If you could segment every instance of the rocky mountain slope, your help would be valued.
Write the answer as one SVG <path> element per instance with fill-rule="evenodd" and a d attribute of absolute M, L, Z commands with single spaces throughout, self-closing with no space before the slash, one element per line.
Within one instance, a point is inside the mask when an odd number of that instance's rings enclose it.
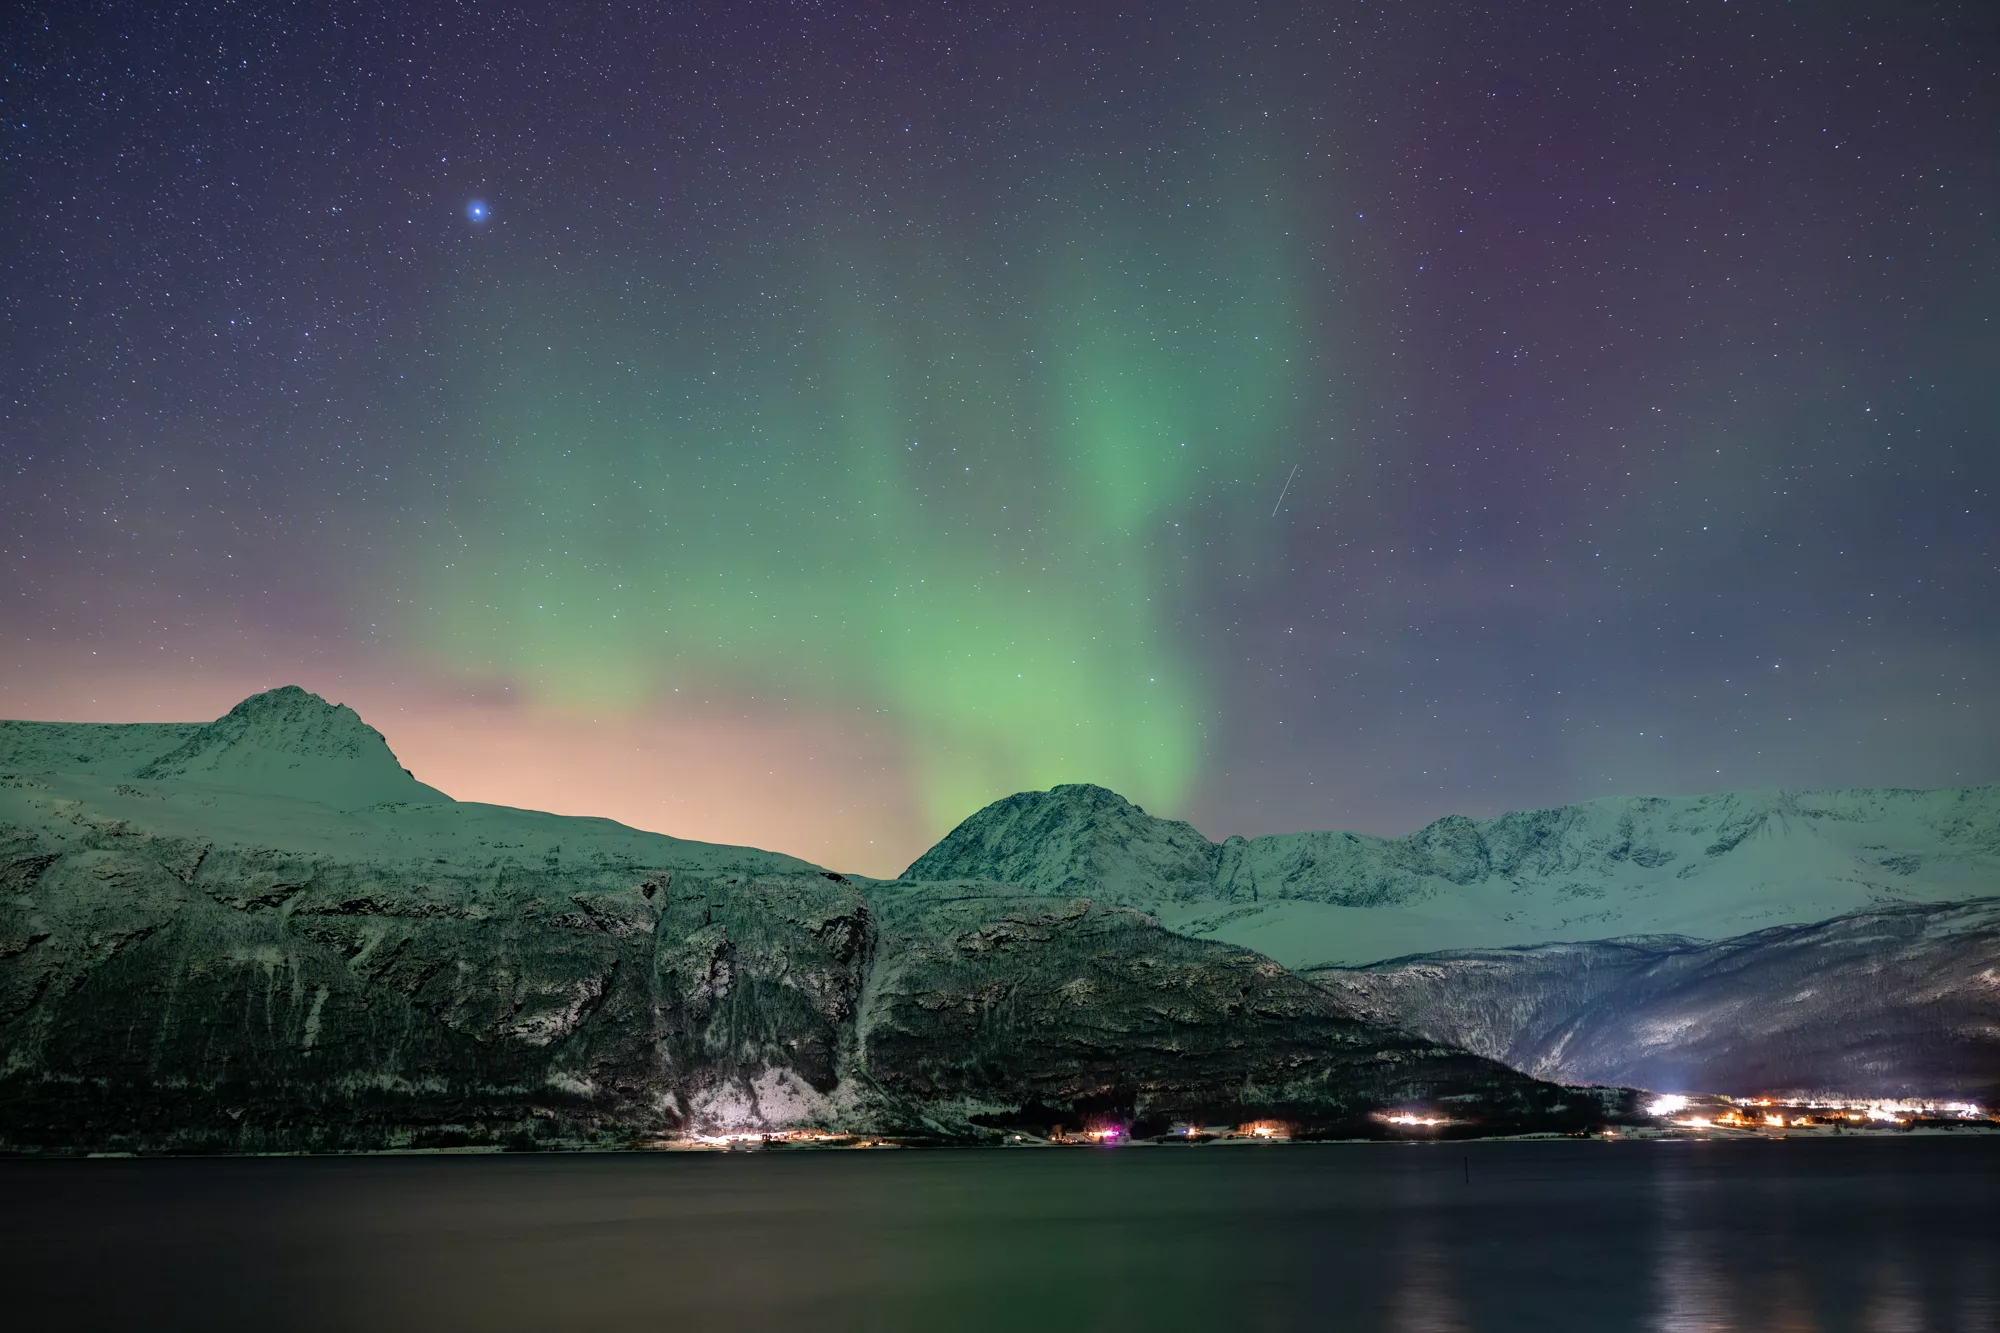
<path fill-rule="evenodd" d="M 672 1133 L 794 1126 L 959 1139 L 1102 1116 L 1151 1122 L 1279 1116 L 1321 1133 L 1361 1131 L 1382 1106 L 1429 1105 L 1490 1128 L 1585 1123 L 1601 1104 L 1354 1013 L 1335 995 L 1242 948 L 1179 936 L 1118 905 L 983 882 L 881 884 L 836 874 L 780 854 L 679 840 L 610 823 L 451 801 L 404 773 L 380 737 L 351 712 L 290 688 L 251 698 L 211 725 L 134 729 L 17 723 L 0 728 L 0 1148 L 283 1149 L 470 1143 L 622 1143 Z"/>
<path fill-rule="evenodd" d="M 1567 1093 L 1497 1076 L 1504 1067 L 1363 1019 L 1319 989 L 1258 954 L 1166 932 L 1144 914 L 1076 898 L 1051 898 L 992 883 L 880 885 L 874 895 L 883 944 L 864 1004 L 857 1040 L 873 1085 L 907 1104 L 952 1108 L 967 1119 L 1069 1121 L 1096 1111 L 1164 1130 L 1173 1119 L 1222 1124 L 1270 1116 L 1331 1133 L 1369 1133 L 1368 1112 L 1377 1107 L 1421 1104 L 1499 1124 L 1555 1123 Z M 1570 1117 L 1593 1115 L 1595 1103 L 1570 1101 Z"/>
<path fill-rule="evenodd" d="M 1663 937 L 1445 953 L 1308 974 L 1363 1013 L 1553 1080 L 1637 1085 L 1662 1090 L 1733 1090 L 1743 1092 L 1839 1092 L 1850 1096 L 1971 1098 L 2000 1106 L 2000 897 L 1970 903 L 1894 907 L 1801 926 L 1778 927 L 1715 943 Z"/>

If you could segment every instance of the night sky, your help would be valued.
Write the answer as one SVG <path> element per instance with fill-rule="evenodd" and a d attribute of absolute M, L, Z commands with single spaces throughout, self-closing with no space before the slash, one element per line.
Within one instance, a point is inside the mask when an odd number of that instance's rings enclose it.
<path fill-rule="evenodd" d="M 1729 788 L 1962 784 L 2000 779 L 2000 325 L 2000 7 L 1986 3 L 1186 4 L 977 4 L 9 5 L 0 29 L 0 716 L 102 720 L 207 719 L 253 690 L 293 682 L 361 709 L 420 776 L 457 796 L 584 813 L 891 874 L 974 807 L 1018 789 L 1094 780 L 1214 835 L 1338 827 L 1397 834 L 1440 815 Z"/>

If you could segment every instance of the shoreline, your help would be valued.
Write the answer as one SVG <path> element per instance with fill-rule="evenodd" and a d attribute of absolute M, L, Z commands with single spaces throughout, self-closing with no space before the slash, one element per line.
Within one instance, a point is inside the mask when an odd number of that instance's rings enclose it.
<path fill-rule="evenodd" d="M 1068 1151 L 1119 1152 L 1150 1149 L 1244 1148 L 1259 1149 L 1389 1146 L 1463 1146 L 1476 1144 L 1595 1143 L 1753 1143 L 1963 1139 L 2000 1138 L 2000 1121 L 1953 1121 L 1900 1127 L 1793 1126 L 1782 1129 L 1717 1127 L 1624 1126 L 1581 1133 L 1539 1132 L 1451 1138 L 1414 1135 L 1313 1139 L 1239 1137 L 1192 1143 L 1170 1138 L 1132 1140 L 1113 1144 L 1085 1141 L 1026 1140 L 1008 1143 L 966 1143 L 878 1136 L 827 1136 L 823 1139 L 745 1138 L 723 1143 L 688 1140 L 656 1140 L 626 1144 L 552 1144 L 528 1151 L 501 1145 L 394 1148 L 341 1151 L 311 1150 L 234 1153 L 103 1151 L 3 1151 L 0 1161 L 36 1161 L 349 1159 L 353 1158 L 633 1156 L 942 1151 Z"/>

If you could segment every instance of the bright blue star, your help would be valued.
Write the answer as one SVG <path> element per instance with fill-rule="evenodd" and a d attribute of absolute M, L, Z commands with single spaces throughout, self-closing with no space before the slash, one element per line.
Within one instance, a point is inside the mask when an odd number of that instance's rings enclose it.
<path fill-rule="evenodd" d="M 467 219 L 475 225 L 482 224 L 488 220 L 489 214 L 488 205 L 482 200 L 475 199 L 468 203 L 465 211 Z"/>

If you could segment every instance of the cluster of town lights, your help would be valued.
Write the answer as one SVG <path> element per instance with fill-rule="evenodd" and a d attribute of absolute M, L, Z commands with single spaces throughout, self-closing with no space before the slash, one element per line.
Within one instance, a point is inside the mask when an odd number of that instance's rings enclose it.
<path fill-rule="evenodd" d="M 1170 1134 L 1187 1140 L 1204 1142 L 1215 1139 L 1269 1141 L 1289 1141 L 1293 1134 L 1292 1126 L 1286 1122 L 1265 1120 L 1240 1124 L 1232 1128 L 1227 1126 L 1206 1126 L 1192 1122 L 1176 1124 Z"/>
<path fill-rule="evenodd" d="M 766 1144 L 787 1144 L 846 1143 L 860 1138 L 862 1142 L 875 1142 L 867 1137 L 832 1133 L 815 1129 L 789 1128 L 712 1134 L 692 1133 L 668 1142 L 666 1146 L 717 1148 L 736 1148 L 760 1146 Z"/>
<path fill-rule="evenodd" d="M 1656 1097 L 1644 1107 L 1648 1115 L 1686 1128 L 1783 1128 L 1842 1123 L 1906 1126 L 1919 1118 L 1969 1120 L 1989 1119 L 1986 1109 L 1977 1103 L 1923 1099 L 1771 1098 L 1739 1098 L 1720 1096 L 1708 1100 L 1721 1104 L 1722 1110 L 1708 1114 L 1692 1113 L 1693 1100 L 1685 1095 L 1669 1094 Z"/>
<path fill-rule="evenodd" d="M 1844 1124 L 1907 1128 L 1919 1121 L 2000 1119 L 1976 1102 L 1922 1099 L 1803 1097 L 1789 1098 L 1662 1094 L 1654 1096 L 1643 1105 L 1645 1115 L 1681 1128 L 1735 1130 L 1838 1128 Z M 835 1134 L 822 1130 L 794 1128 L 690 1135 L 655 1145 L 723 1149 L 789 1144 L 880 1147 L 884 1141 L 871 1136 Z M 1291 1124 L 1268 1120 L 1236 1125 L 1206 1127 L 1191 1123 L 1176 1123 L 1169 1135 L 1195 1143 L 1214 1139 L 1284 1141 L 1294 1137 Z M 1132 1142 L 1130 1127 L 1116 1122 L 1089 1127 L 1073 1138 L 1058 1125 L 1046 1141 L 1055 1144 L 1085 1142 L 1109 1147 Z M 1419 1110 L 1379 1111 L 1375 1117 L 1381 1124 L 1408 1129 L 1429 1129 L 1454 1123 L 1448 1118 Z M 1022 1144 L 1028 1137 L 1015 1132 L 1011 1141 Z"/>

